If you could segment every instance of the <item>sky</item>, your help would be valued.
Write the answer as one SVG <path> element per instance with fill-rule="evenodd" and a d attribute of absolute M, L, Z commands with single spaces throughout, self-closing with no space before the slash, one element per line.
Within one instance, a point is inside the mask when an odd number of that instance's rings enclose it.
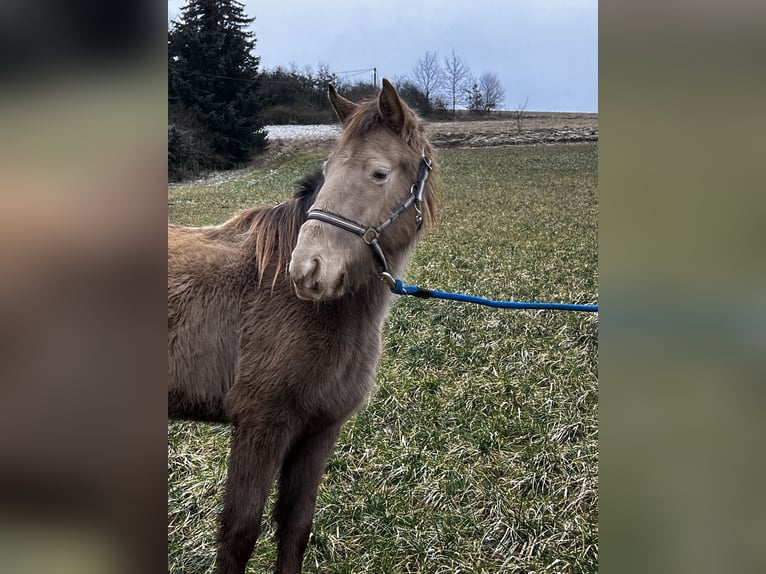
<path fill-rule="evenodd" d="M 377 68 L 378 78 L 410 75 L 417 62 L 427 51 L 437 53 L 440 63 L 454 51 L 476 77 L 485 72 L 496 73 L 505 92 L 504 109 L 514 110 L 528 99 L 527 111 L 598 112 L 598 0 L 357 0 L 292 0 L 268 1 L 240 0 L 248 16 L 256 18 L 252 25 L 256 40 L 255 55 L 261 57 L 261 68 L 289 67 L 293 64 L 302 71 L 307 65 L 317 70 L 321 62 L 350 82 L 373 77 L 371 71 L 354 75 L 338 73 Z M 168 18 L 174 20 L 187 0 L 168 0 Z"/>

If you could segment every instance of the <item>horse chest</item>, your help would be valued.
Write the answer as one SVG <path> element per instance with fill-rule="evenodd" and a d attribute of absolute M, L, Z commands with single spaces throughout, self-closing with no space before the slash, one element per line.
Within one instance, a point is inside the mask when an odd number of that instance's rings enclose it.
<path fill-rule="evenodd" d="M 249 320 L 242 325 L 237 361 L 237 377 L 228 401 L 234 411 L 242 405 L 261 405 L 264 412 L 292 413 L 302 420 L 315 417 L 331 420 L 344 420 L 364 404 L 374 385 L 374 376 L 381 349 L 381 316 L 360 315 L 299 302 L 291 293 L 289 297 L 257 298 L 245 306 Z"/>
<path fill-rule="evenodd" d="M 376 367 L 380 355 L 377 344 L 375 348 L 348 349 L 338 352 L 334 360 L 329 360 L 326 367 L 319 367 L 315 377 L 306 382 L 308 389 L 305 398 L 310 409 L 323 411 L 332 418 L 345 419 L 364 405 L 374 387 Z"/>

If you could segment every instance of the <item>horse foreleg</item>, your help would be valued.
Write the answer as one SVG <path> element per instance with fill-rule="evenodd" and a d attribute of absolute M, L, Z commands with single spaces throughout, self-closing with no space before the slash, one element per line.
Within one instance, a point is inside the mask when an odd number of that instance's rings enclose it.
<path fill-rule="evenodd" d="M 216 564 L 218 574 L 243 574 L 260 532 L 264 505 L 279 466 L 283 458 L 287 443 L 287 437 L 285 433 L 280 434 L 274 427 L 264 428 L 243 424 L 236 427 L 233 433 L 223 511 L 222 512 Z"/>
<path fill-rule="evenodd" d="M 290 449 L 282 466 L 279 484 L 279 492 L 273 515 L 277 524 L 278 552 L 276 574 L 300 574 L 302 566 L 303 558 L 311 530 L 317 491 L 329 457 L 338 436 L 341 425 L 340 423 L 312 433 L 304 437 Z"/>

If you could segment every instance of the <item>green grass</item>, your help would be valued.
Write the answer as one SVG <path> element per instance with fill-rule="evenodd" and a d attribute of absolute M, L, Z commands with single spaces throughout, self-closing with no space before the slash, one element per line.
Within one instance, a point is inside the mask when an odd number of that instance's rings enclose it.
<path fill-rule="evenodd" d="M 396 298 L 385 331 L 385 350 L 371 404 L 345 425 L 319 492 L 314 528 L 305 560 L 305 572 L 352 573 L 596 572 L 598 568 L 597 500 L 598 492 L 597 315 L 565 312 L 496 310 L 466 304 Z M 591 303 L 597 302 L 597 147 L 590 145 L 442 150 L 438 155 L 441 168 L 439 223 L 419 244 L 405 279 L 408 283 L 496 298 Z M 222 499 L 230 431 L 224 426 L 169 423 L 169 573 L 213 571 L 217 516 Z M 196 225 L 218 223 L 243 206 L 281 201 L 291 193 L 291 183 L 323 159 L 315 155 L 302 155 L 237 175 L 226 182 L 180 186 L 169 191 L 171 222 Z M 267 516 L 249 572 L 270 571 L 274 557 L 273 528 Z"/>

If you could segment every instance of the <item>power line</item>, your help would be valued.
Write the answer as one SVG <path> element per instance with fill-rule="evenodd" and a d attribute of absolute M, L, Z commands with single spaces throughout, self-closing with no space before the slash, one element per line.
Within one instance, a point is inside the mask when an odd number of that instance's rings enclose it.
<path fill-rule="evenodd" d="M 360 73 L 369 72 L 374 70 L 376 68 L 369 68 L 367 69 L 361 69 L 355 70 L 343 71 L 335 72 L 338 74 L 343 74 Z"/>
<path fill-rule="evenodd" d="M 251 84 L 260 81 L 261 83 L 290 85 L 294 82 L 288 79 L 282 80 L 275 80 L 263 76 L 268 76 L 269 71 L 267 70 L 258 74 L 259 77 L 255 79 L 241 78 L 217 74 L 213 74 L 179 67 L 170 62 L 168 67 L 181 74 L 188 74 L 205 77 L 212 78 L 243 82 Z M 332 73 L 335 75 L 345 75 L 347 78 L 354 77 L 370 72 L 376 72 L 377 68 L 370 68 L 368 69 L 356 70 L 337 72 Z"/>
<path fill-rule="evenodd" d="M 178 68 L 172 64 L 168 66 L 172 68 L 177 72 L 197 75 L 206 77 L 222 79 L 252 83 L 258 80 L 256 79 L 240 78 L 234 77 L 215 74 L 211 74 L 198 71 L 194 70 Z"/>

